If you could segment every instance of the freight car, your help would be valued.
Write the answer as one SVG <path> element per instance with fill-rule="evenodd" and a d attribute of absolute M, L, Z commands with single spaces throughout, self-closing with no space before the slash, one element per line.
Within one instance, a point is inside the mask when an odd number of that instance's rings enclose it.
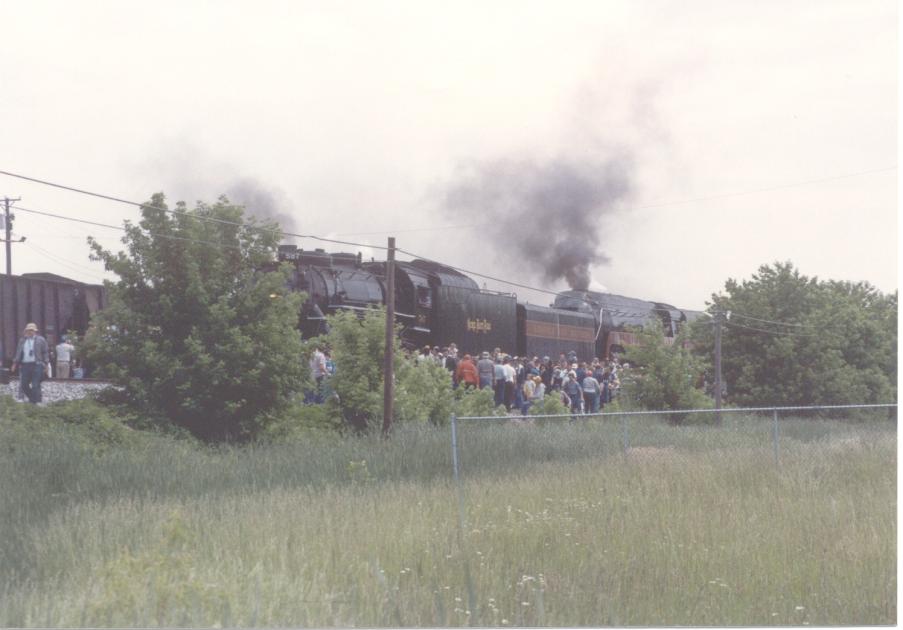
<path fill-rule="evenodd" d="M 58 343 L 62 335 L 72 330 L 81 335 L 87 330 L 92 314 L 106 306 L 106 289 L 101 285 L 83 283 L 50 273 L 28 273 L 20 275 L 0 275 L 0 359 L 4 368 L 10 366 L 18 342 L 26 323 L 35 322 L 40 332 L 52 346 Z"/>
<path fill-rule="evenodd" d="M 584 291 L 561 292 L 549 307 L 518 303 L 515 294 L 481 290 L 474 280 L 452 268 L 435 262 L 419 260 L 395 263 L 395 310 L 404 343 L 410 347 L 456 344 L 464 352 L 474 353 L 497 347 L 524 356 L 557 356 L 562 353 L 573 353 L 582 358 L 609 357 L 636 343 L 635 328 L 654 323 L 662 324 L 667 342 L 672 343 L 679 326 L 688 319 L 682 311 L 670 305 L 610 294 Z M 386 296 L 386 263 L 378 261 L 363 262 L 360 254 L 330 254 L 320 249 L 308 253 L 290 244 L 279 247 L 279 260 L 291 262 L 294 267 L 289 289 L 306 292 L 309 298 L 302 309 L 299 326 L 306 337 L 326 333 L 326 315 L 348 309 L 359 310 L 383 304 Z"/>

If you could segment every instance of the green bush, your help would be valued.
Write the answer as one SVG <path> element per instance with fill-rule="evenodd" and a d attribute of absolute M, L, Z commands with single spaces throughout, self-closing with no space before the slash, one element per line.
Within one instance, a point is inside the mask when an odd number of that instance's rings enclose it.
<path fill-rule="evenodd" d="M 454 392 L 454 411 L 457 417 L 503 416 L 508 414 L 503 405 L 495 406 L 494 393 L 490 387 L 480 389 L 459 387 Z"/>
<path fill-rule="evenodd" d="M 396 375 L 395 406 L 395 418 L 404 422 L 421 422 L 428 421 L 435 425 L 443 425 L 447 423 L 453 408 L 454 394 L 450 372 L 443 367 L 431 362 L 417 364 L 414 359 L 403 361 Z"/>
<path fill-rule="evenodd" d="M 360 315 L 349 310 L 328 316 L 329 332 L 323 339 L 330 348 L 337 372 L 330 380 L 331 385 L 338 397 L 343 416 L 356 430 L 367 430 L 381 427 L 383 414 L 383 366 L 385 351 L 385 310 L 375 308 Z M 398 372 L 404 360 L 396 337 L 394 360 L 394 370 Z"/>
<path fill-rule="evenodd" d="M 562 403 L 557 391 L 553 392 L 544 397 L 542 401 L 534 403 L 529 410 L 529 415 L 557 415 L 568 414 L 570 411 L 566 405 Z"/>
<path fill-rule="evenodd" d="M 309 437 L 313 434 L 332 433 L 342 430 L 346 426 L 342 416 L 341 409 L 336 399 L 330 398 L 323 404 L 305 404 L 296 400 L 285 408 L 276 413 L 270 414 L 261 419 L 262 430 L 259 437 L 262 441 L 273 442 L 288 442 Z"/>
<path fill-rule="evenodd" d="M 9 446 L 13 444 L 26 445 L 39 443 L 44 440 L 61 437 L 94 452 L 103 452 L 113 447 L 126 448 L 139 446 L 145 437 L 142 433 L 131 428 L 127 423 L 130 418 L 117 416 L 109 409 L 91 399 L 61 402 L 41 407 L 16 402 L 9 396 L 0 397 L 0 416 L 8 421 L 3 424 L 3 441 Z"/>
<path fill-rule="evenodd" d="M 661 327 L 652 325 L 639 333 L 639 344 L 628 348 L 626 358 L 632 367 L 621 372 L 621 404 L 626 408 L 636 408 L 650 410 L 671 410 L 711 408 L 713 404 L 711 399 L 695 385 L 702 381 L 703 365 L 685 346 L 683 337 L 679 336 L 672 345 L 666 345 Z M 673 413 L 668 415 L 672 423 L 683 423 L 689 414 Z M 696 419 L 703 422 L 710 420 L 697 413 Z"/>

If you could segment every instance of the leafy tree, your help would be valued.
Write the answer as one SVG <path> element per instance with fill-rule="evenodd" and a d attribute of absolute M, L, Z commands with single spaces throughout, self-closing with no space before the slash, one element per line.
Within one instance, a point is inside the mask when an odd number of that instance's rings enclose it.
<path fill-rule="evenodd" d="M 888 402 L 896 399 L 897 357 L 897 294 L 885 295 L 867 283 L 824 281 L 802 275 L 790 262 L 761 266 L 751 279 L 741 282 L 727 280 L 724 292 L 713 296 L 709 312 L 720 310 L 728 314 L 722 332 L 722 372 L 730 402 L 741 405 L 802 405 Z M 695 351 L 710 360 L 713 352 L 713 327 L 708 320 L 693 325 L 693 343 Z"/>
<path fill-rule="evenodd" d="M 652 324 L 638 333 L 638 345 L 628 347 L 625 358 L 631 365 L 630 370 L 622 370 L 620 398 L 630 406 L 653 410 L 673 410 L 711 407 L 711 401 L 698 386 L 702 380 L 705 365 L 690 352 L 684 335 L 679 335 L 671 346 L 666 344 L 662 327 Z M 687 414 L 670 414 L 671 422 L 682 422 Z"/>
<path fill-rule="evenodd" d="M 443 425 L 447 423 L 453 408 L 454 394 L 450 372 L 442 366 L 429 362 L 418 365 L 415 360 L 404 360 L 397 374 L 397 381 L 395 409 L 396 418 L 405 421 L 427 421 L 436 425 Z"/>
<path fill-rule="evenodd" d="M 341 312 L 328 316 L 329 333 L 318 340 L 330 347 L 337 372 L 329 381 L 337 396 L 341 412 L 347 423 L 359 430 L 381 429 L 383 416 L 385 325 L 385 309 L 375 308 L 365 313 Z M 471 402 L 471 397 L 455 393 L 452 387 L 451 374 L 444 368 L 429 362 L 418 364 L 415 359 L 405 357 L 396 334 L 394 358 L 395 386 L 395 422 L 429 422 L 442 425 L 447 422 L 453 409 L 481 409 L 482 397 L 469 407 L 460 400 Z"/>
<path fill-rule="evenodd" d="M 330 384 L 338 397 L 343 415 L 348 423 L 360 430 L 381 428 L 383 415 L 383 367 L 385 351 L 385 310 L 375 308 L 360 316 L 354 312 L 342 311 L 327 317 L 329 333 L 320 339 L 331 349 L 331 354 L 336 367 L 336 374 L 330 378 Z M 404 359 L 397 336 L 395 336 L 394 370 L 397 375 Z"/>
<path fill-rule="evenodd" d="M 262 415 L 280 409 L 310 376 L 300 361 L 301 340 L 295 328 L 302 296 L 284 291 L 288 271 L 261 272 L 273 262 L 279 239 L 278 226 L 245 220 L 242 207 L 230 204 L 224 196 L 212 205 L 199 202 L 191 211 L 180 202 L 173 213 L 167 211 L 163 194 L 157 194 L 141 210 L 142 217 L 137 225 L 126 222 L 123 242 L 128 251 L 115 253 L 103 248 L 94 238 L 88 239 L 94 256 L 120 279 L 109 285 L 109 307 L 97 314 L 83 344 L 88 359 L 96 365 L 99 373 L 122 386 L 128 404 L 189 430 L 195 435 L 208 440 L 235 440 L 255 435 Z"/>

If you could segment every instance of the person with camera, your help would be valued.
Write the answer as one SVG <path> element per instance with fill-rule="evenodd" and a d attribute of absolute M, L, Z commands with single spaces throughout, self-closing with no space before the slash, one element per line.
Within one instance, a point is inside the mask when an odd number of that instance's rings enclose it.
<path fill-rule="evenodd" d="M 45 338 L 37 334 L 38 329 L 35 323 L 30 323 L 25 327 L 24 335 L 19 341 L 12 366 L 12 372 L 20 369 L 20 378 L 21 388 L 30 402 L 37 404 L 42 402 L 41 383 L 43 377 L 45 366 L 49 364 L 49 347 Z"/>

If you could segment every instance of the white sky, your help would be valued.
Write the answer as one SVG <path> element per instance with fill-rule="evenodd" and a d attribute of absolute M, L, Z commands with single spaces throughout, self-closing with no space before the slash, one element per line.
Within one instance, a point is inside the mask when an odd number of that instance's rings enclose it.
<path fill-rule="evenodd" d="M 462 166 L 500 160 L 594 159 L 625 150 L 635 157 L 634 196 L 612 215 L 600 216 L 600 248 L 612 261 L 594 269 L 594 280 L 616 293 L 697 309 L 730 278 L 747 278 L 766 262 L 792 260 L 805 275 L 871 282 L 885 292 L 897 289 L 897 193 L 898 19 L 896 2 L 723 1 L 455 2 L 0 2 L 4 35 L 0 52 L 0 169 L 140 201 L 161 190 L 172 200 L 212 200 L 239 180 L 251 179 L 281 202 L 300 232 L 380 244 L 394 233 L 400 247 L 462 267 L 541 286 L 541 280 L 518 264 L 518 256 L 498 257 L 493 248 L 517 252 L 517 243 L 488 242 L 477 229 L 402 230 L 460 225 L 462 221 L 442 206 L 443 195 Z M 91 234 L 116 247 L 116 232 L 17 212 L 16 230 L 28 243 L 14 246 L 13 272 L 50 271 L 92 282 L 105 275 L 98 263 L 89 262 L 85 236 Z M 22 207 L 114 224 L 138 216 L 135 208 L 0 176 L 0 196 L 22 197 Z M 523 217 L 542 230 L 554 230 L 554 208 L 541 217 Z M 533 302 L 547 303 L 550 297 L 516 291 Z M 864 172 L 868 174 L 784 187 Z"/>

